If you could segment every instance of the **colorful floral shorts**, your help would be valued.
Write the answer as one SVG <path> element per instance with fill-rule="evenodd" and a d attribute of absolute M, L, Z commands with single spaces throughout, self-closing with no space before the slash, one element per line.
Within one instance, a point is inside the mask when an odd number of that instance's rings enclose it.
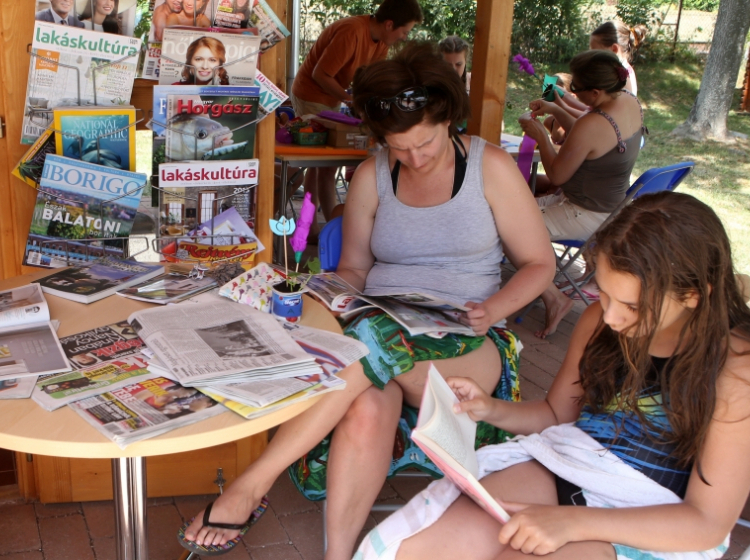
<path fill-rule="evenodd" d="M 466 354 L 478 348 L 484 342 L 484 338 L 450 334 L 438 340 L 425 335 L 411 336 L 397 323 L 380 310 L 362 313 L 343 329 L 346 335 L 361 341 L 369 347 L 371 353 L 361 360 L 365 373 L 374 385 L 382 389 L 386 383 L 396 376 L 411 370 L 416 362 L 452 358 Z M 393 455 L 388 478 L 405 469 L 416 468 L 436 478 L 442 478 L 442 473 L 409 438 L 417 420 L 418 409 L 404 404 L 395 439 Z M 331 438 L 331 434 L 308 453 L 289 467 L 289 475 L 300 492 L 310 500 L 325 500 L 327 461 Z M 495 398 L 511 401 L 520 401 L 520 390 L 518 372 L 520 341 L 514 333 L 508 329 L 492 328 L 487 335 L 496 345 L 501 356 L 502 370 L 499 382 L 493 394 Z M 485 422 L 478 422 L 475 448 L 503 442 L 514 436 Z"/>

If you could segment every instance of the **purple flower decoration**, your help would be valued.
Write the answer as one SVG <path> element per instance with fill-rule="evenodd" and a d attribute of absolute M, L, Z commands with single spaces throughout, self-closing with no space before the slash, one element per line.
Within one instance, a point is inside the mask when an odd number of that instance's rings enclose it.
<path fill-rule="evenodd" d="M 536 76 L 534 67 L 533 66 L 528 59 L 527 59 L 520 54 L 518 54 L 513 57 L 513 61 L 517 63 L 519 67 L 519 70 L 523 71 L 532 76 Z"/>

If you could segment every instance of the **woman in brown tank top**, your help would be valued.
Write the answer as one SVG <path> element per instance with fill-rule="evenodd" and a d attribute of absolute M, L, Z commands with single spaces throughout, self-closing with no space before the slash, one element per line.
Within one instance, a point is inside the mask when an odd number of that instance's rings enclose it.
<path fill-rule="evenodd" d="M 543 165 L 551 183 L 560 186 L 561 192 L 537 199 L 552 240 L 574 239 L 583 240 L 590 236 L 624 198 L 630 182 L 630 175 L 639 151 L 643 130 L 642 110 L 636 98 L 624 89 L 629 73 L 613 52 L 592 49 L 578 55 L 571 60 L 570 67 L 572 76 L 571 91 L 577 95 L 579 100 L 591 108 L 590 112 L 571 123 L 567 139 L 557 152 L 542 123 L 531 116 L 522 117 L 519 121 L 525 133 L 537 141 Z M 553 333 L 561 320 L 572 308 L 573 302 L 552 285 L 541 295 L 547 310 L 545 327 L 535 334 L 541 338 Z M 552 103 L 535 101 L 531 105 L 535 115 L 546 111 L 561 122 L 570 116 L 564 109 Z"/>

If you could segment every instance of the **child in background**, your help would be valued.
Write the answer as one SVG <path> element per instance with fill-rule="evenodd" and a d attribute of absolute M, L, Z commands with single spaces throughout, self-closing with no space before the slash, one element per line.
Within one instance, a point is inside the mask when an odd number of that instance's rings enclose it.
<path fill-rule="evenodd" d="M 449 36 L 440 41 L 438 46 L 443 59 L 450 63 L 451 65 L 461 78 L 466 87 L 466 91 L 469 92 L 470 86 L 471 73 L 467 71 L 467 66 L 470 48 L 469 44 L 464 40 L 457 36 Z"/>
<path fill-rule="evenodd" d="M 743 508 L 750 486 L 747 458 L 750 451 L 750 312 L 733 271 L 729 240 L 718 217 L 707 205 L 684 193 L 666 192 L 639 197 L 598 234 L 592 247 L 602 299 L 586 309 L 572 334 L 568 352 L 545 400 L 513 403 L 492 399 L 472 381 L 463 377 L 447 379 L 460 401 L 455 410 L 522 436 L 508 442 L 477 451 L 481 483 L 513 516 L 502 526 L 446 479 L 436 482 L 366 536 L 355 559 L 427 559 L 436 560 L 469 556 L 476 560 L 502 560 L 542 554 L 550 558 L 707 560 L 720 558 L 727 550 L 730 531 Z"/>

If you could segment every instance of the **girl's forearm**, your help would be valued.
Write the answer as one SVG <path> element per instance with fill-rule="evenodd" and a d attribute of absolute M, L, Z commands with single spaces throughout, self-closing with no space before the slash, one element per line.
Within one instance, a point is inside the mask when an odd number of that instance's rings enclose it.
<path fill-rule="evenodd" d="M 643 550 L 680 552 L 709 550 L 719 545 L 730 531 L 732 526 L 725 527 L 719 522 L 687 503 L 631 508 L 605 508 L 571 507 L 569 513 L 575 517 L 575 541 L 601 541 L 621 544 Z"/>
<path fill-rule="evenodd" d="M 516 435 L 527 435 L 540 432 L 549 426 L 556 425 L 557 421 L 550 405 L 546 400 L 511 402 L 494 398 L 492 411 L 483 421 Z"/>

